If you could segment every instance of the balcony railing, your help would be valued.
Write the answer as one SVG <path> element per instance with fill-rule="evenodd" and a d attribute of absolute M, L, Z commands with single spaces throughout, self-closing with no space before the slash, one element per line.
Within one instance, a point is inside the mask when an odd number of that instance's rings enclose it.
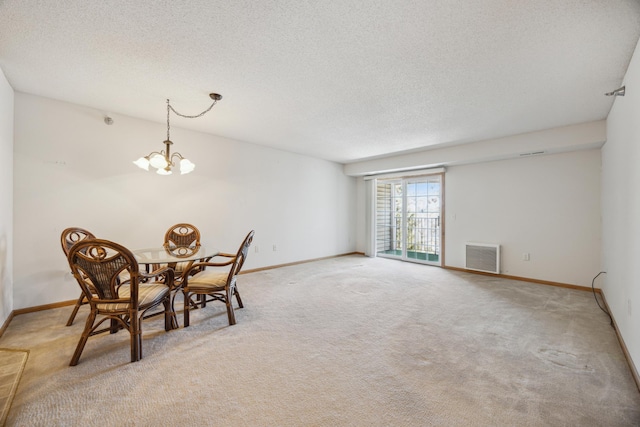
<path fill-rule="evenodd" d="M 424 218 L 408 217 L 407 224 L 406 248 L 407 252 L 412 252 L 439 255 L 440 249 L 440 216 L 431 218 Z M 397 217 L 392 219 L 392 224 L 382 226 L 379 224 L 377 228 L 377 251 L 384 253 L 392 253 L 398 251 L 402 251 L 402 217 Z"/>

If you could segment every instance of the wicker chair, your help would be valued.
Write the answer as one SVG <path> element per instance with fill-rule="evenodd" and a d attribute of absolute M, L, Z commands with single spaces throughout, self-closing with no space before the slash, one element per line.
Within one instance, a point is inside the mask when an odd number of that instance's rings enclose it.
<path fill-rule="evenodd" d="M 184 327 L 188 327 L 190 322 L 189 315 L 191 306 L 196 305 L 192 300 L 193 296 L 201 297 L 202 307 L 206 302 L 215 301 L 220 301 L 226 304 L 229 325 L 236 324 L 232 298 L 236 298 L 239 308 L 244 308 L 237 286 L 236 279 L 242 268 L 245 261 L 255 233 L 252 229 L 245 238 L 236 254 L 220 253 L 211 259 L 219 257 L 227 258 L 227 261 L 219 262 L 195 262 L 185 274 L 183 279 L 182 290 L 184 297 Z M 191 271 L 196 271 L 195 275 L 191 275 Z"/>
<path fill-rule="evenodd" d="M 179 223 L 169 228 L 165 234 L 163 247 L 168 251 L 179 257 L 181 253 L 189 254 L 194 249 L 200 246 L 200 232 L 195 226 L 187 223 Z M 177 282 L 181 282 L 183 278 L 183 273 L 191 267 L 193 261 L 188 262 L 183 262 L 173 263 L 169 265 L 175 272 Z"/>
<path fill-rule="evenodd" d="M 116 332 L 122 328 L 130 332 L 131 362 L 142 359 L 141 320 L 148 311 L 163 304 L 165 319 L 165 330 L 169 331 L 175 319 L 175 312 L 171 309 L 170 292 L 174 285 L 174 271 L 170 268 L 157 270 L 150 274 L 140 272 L 136 258 L 128 249 L 116 243 L 100 239 L 85 239 L 72 246 L 69 252 L 68 259 L 72 272 L 90 305 L 91 310 L 71 361 L 70 366 L 76 366 L 89 337 L 105 331 Z M 109 327 L 98 331 L 98 327 L 107 320 L 111 321 Z M 120 278 L 124 276 L 129 277 L 128 282 L 125 286 Z M 150 281 L 154 278 L 160 280 Z"/>
<path fill-rule="evenodd" d="M 69 251 L 74 244 L 88 238 L 95 239 L 95 236 L 90 232 L 84 229 L 76 227 L 71 227 L 64 230 L 61 235 L 61 246 L 66 258 L 68 257 Z M 88 304 L 88 300 L 85 297 L 84 292 L 81 292 L 79 297 L 77 300 L 73 310 L 65 326 L 70 326 L 72 325 L 80 307 L 83 305 Z"/>

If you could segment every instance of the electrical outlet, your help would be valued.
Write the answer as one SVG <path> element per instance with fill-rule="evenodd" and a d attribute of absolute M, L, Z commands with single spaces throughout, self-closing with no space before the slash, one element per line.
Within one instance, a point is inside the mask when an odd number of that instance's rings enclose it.
<path fill-rule="evenodd" d="M 274 243 L 273 247 L 273 251 L 277 251 L 277 247 Z"/>
<path fill-rule="evenodd" d="M 523 261 L 530 261 L 530 254 L 528 253 L 523 253 L 523 258 L 522 256 Z"/>
<path fill-rule="evenodd" d="M 254 246 L 254 251 L 255 253 L 259 253 L 259 246 L 255 245 L 257 246 Z"/>

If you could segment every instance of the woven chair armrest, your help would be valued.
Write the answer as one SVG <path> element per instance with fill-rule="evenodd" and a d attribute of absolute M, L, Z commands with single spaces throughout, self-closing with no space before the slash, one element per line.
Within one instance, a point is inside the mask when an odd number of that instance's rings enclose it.
<path fill-rule="evenodd" d="M 207 267 L 223 267 L 231 265 L 235 262 L 235 258 L 225 262 L 197 262 L 190 266 L 188 270 L 184 274 L 185 277 L 190 276 L 196 272 L 202 271 Z"/>
<path fill-rule="evenodd" d="M 202 263 L 206 262 L 210 262 L 210 260 L 216 257 L 220 257 L 233 258 L 237 255 L 236 254 L 222 253 L 218 253 L 218 254 L 198 260 L 198 262 Z"/>
<path fill-rule="evenodd" d="M 204 262 L 194 263 L 192 267 L 197 267 L 195 266 L 204 267 L 209 267 L 207 266 L 216 267 L 222 267 L 230 265 L 234 263 L 234 260 L 228 260 L 230 261 L 222 262 Z"/>
<path fill-rule="evenodd" d="M 215 256 L 219 256 L 232 258 L 236 256 L 236 254 L 233 254 L 220 252 Z"/>

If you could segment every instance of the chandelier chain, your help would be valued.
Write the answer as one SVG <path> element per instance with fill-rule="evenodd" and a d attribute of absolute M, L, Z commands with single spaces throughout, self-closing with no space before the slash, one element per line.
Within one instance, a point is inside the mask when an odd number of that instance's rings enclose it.
<path fill-rule="evenodd" d="M 218 100 L 214 100 L 214 101 L 207 109 L 200 113 L 196 115 L 185 115 L 178 112 L 169 104 L 169 100 L 167 100 L 168 107 L 177 115 L 181 117 L 194 119 L 192 118 L 198 118 L 202 116 L 211 110 Z"/>
<path fill-rule="evenodd" d="M 212 109 L 217 103 L 218 99 L 215 99 L 211 105 L 207 109 L 200 113 L 196 115 L 185 115 L 180 113 L 173 108 L 170 104 L 170 100 L 167 98 L 167 140 L 170 140 L 170 111 L 173 111 L 177 115 L 181 117 L 186 118 L 192 119 L 201 117 Z"/>
<path fill-rule="evenodd" d="M 170 139 L 170 108 L 169 99 L 167 99 L 167 141 L 171 140 Z"/>

